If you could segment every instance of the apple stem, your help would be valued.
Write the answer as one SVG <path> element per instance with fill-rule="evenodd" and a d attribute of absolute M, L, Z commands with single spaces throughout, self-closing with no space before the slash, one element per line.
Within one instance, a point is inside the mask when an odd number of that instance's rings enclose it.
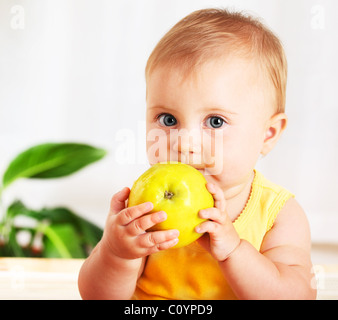
<path fill-rule="evenodd" d="M 175 194 L 169 191 L 165 191 L 164 197 L 167 199 L 171 199 L 174 195 Z"/>

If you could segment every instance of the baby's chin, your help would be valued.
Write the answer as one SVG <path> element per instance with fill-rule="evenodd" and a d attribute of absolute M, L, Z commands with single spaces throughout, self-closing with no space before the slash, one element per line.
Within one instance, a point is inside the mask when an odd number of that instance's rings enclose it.
<path fill-rule="evenodd" d="M 196 165 L 191 165 L 200 172 L 201 172 L 208 182 L 212 182 L 214 183 L 220 180 L 220 177 L 223 177 L 223 171 L 221 170 L 219 170 L 213 167 L 204 166 Z"/>

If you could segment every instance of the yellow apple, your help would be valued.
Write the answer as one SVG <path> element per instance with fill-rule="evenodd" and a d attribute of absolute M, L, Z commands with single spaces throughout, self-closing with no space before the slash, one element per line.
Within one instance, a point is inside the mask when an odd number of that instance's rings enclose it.
<path fill-rule="evenodd" d="M 203 175 L 197 170 L 191 166 L 178 162 L 171 162 L 167 163 L 158 163 L 154 165 L 140 176 L 134 183 L 129 196 L 128 207 L 134 206 L 148 201 L 153 203 L 154 207 L 151 212 L 165 211 L 167 215 L 167 219 L 151 228 L 146 231 L 153 231 L 175 229 L 180 230 L 179 243 L 172 248 L 177 248 L 185 246 L 197 240 L 202 234 L 195 232 L 194 228 L 204 221 L 198 215 L 199 211 L 214 206 L 214 201 L 212 196 L 206 188 L 206 181 Z"/>

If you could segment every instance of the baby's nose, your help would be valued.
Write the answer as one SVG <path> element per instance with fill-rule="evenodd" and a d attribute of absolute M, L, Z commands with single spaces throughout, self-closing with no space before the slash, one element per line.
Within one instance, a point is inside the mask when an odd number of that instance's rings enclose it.
<path fill-rule="evenodd" d="M 180 140 L 182 139 L 178 139 L 177 143 L 175 143 L 173 147 L 174 151 L 179 152 L 184 154 L 199 153 L 201 152 L 201 147 L 202 146 L 191 143 L 181 142 Z"/>
<path fill-rule="evenodd" d="M 200 133 L 194 132 L 179 132 L 175 138 L 175 141 L 173 145 L 173 150 L 180 153 L 187 155 L 192 153 L 199 154 L 201 153 L 201 142 Z"/>

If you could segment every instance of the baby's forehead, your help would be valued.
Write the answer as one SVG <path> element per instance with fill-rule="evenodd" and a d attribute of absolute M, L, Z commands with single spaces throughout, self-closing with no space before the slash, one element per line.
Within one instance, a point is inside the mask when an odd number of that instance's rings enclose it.
<path fill-rule="evenodd" d="M 268 81 L 268 74 L 266 74 L 257 59 L 249 59 L 233 54 L 231 55 L 225 55 L 215 58 L 206 60 L 201 63 L 194 65 L 186 65 L 184 61 L 177 61 L 174 63 L 164 63 L 153 69 L 151 73 L 149 73 L 146 79 L 147 85 L 147 89 L 152 84 L 161 82 L 161 86 L 174 84 L 178 86 L 188 83 L 194 84 L 201 83 L 205 86 L 209 86 L 211 83 L 220 78 L 225 79 L 231 82 L 237 80 L 238 83 L 249 83 L 252 85 L 257 85 L 258 83 L 262 86 L 270 85 L 270 81 Z M 161 81 L 165 79 L 167 81 Z"/>
<path fill-rule="evenodd" d="M 204 113 L 209 107 L 210 111 L 226 107 L 225 102 L 231 104 L 250 103 L 254 99 L 260 99 L 265 105 L 265 101 L 271 101 L 270 105 L 274 105 L 272 100 L 274 91 L 259 65 L 256 61 L 246 59 L 236 56 L 229 56 L 216 59 L 210 59 L 199 65 L 187 70 L 178 64 L 164 64 L 154 69 L 147 79 L 147 107 L 158 106 L 162 106 L 171 107 L 177 109 L 181 108 L 186 103 L 179 103 L 176 98 L 180 99 L 188 104 L 192 104 L 201 105 L 205 108 Z M 200 111 L 194 108 L 196 112 Z"/>

